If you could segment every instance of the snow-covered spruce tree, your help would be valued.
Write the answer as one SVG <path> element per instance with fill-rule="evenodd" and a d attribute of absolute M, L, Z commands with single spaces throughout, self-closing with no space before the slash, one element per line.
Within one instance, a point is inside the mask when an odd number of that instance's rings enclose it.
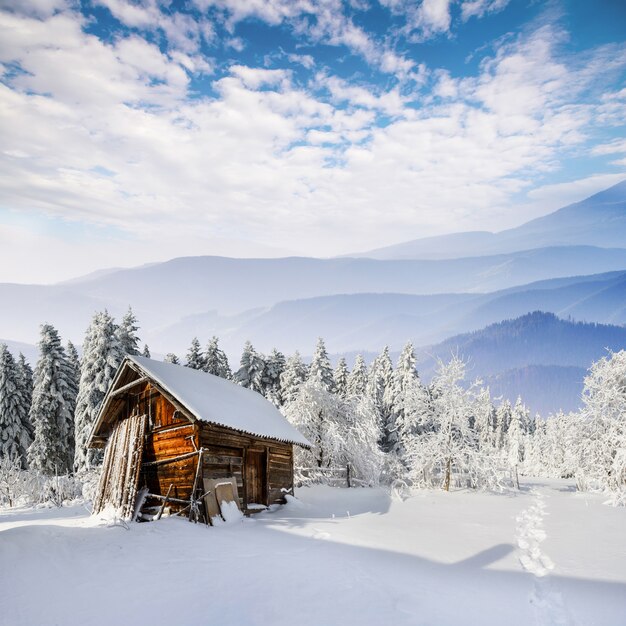
<path fill-rule="evenodd" d="M 117 335 L 123 355 L 140 355 L 139 346 L 140 339 L 139 339 L 136 334 L 139 329 L 136 318 L 130 306 L 123 317 L 120 324 L 117 329 Z"/>
<path fill-rule="evenodd" d="M 626 504 L 626 350 L 608 354 L 593 364 L 585 380 L 583 392 L 583 405 L 581 416 L 584 429 L 579 454 L 579 486 L 583 489 L 594 489 L 603 490 L 611 493 L 615 504 Z"/>
<path fill-rule="evenodd" d="M 327 351 L 325 345 L 324 340 L 320 337 L 317 342 L 316 348 L 309 369 L 309 378 L 318 380 L 323 387 L 330 392 L 334 392 L 334 386 L 333 373 Z"/>
<path fill-rule="evenodd" d="M 240 362 L 240 367 L 234 375 L 233 380 L 242 386 L 253 390 L 263 394 L 264 390 L 264 385 L 263 376 L 265 368 L 265 362 L 261 355 L 255 351 L 250 341 L 246 341 Z"/>
<path fill-rule="evenodd" d="M 73 372 L 76 389 L 78 388 L 80 381 L 80 360 L 77 349 L 72 342 L 68 340 L 66 347 L 66 354 L 68 362 Z"/>
<path fill-rule="evenodd" d="M 180 361 L 177 355 L 171 352 L 166 354 L 164 358 L 164 362 L 180 365 Z"/>
<path fill-rule="evenodd" d="M 219 347 L 218 338 L 214 335 L 207 345 L 205 352 L 205 366 L 204 371 L 228 380 L 232 378 L 232 374 L 227 357 L 224 351 Z"/>
<path fill-rule="evenodd" d="M 49 475 L 71 473 L 74 457 L 74 412 L 76 404 L 76 386 L 73 369 L 67 358 L 58 333 L 52 325 L 46 324 L 41 327 L 41 337 L 38 345 L 40 356 L 35 368 L 33 394 L 30 417 L 34 430 L 34 440 L 28 451 L 28 462 L 30 469 Z"/>
<path fill-rule="evenodd" d="M 544 451 L 545 447 L 545 421 L 536 413 L 532 434 L 526 435 L 525 442 L 524 474 L 537 477 L 542 476 L 546 476 Z"/>
<path fill-rule="evenodd" d="M 106 310 L 95 314 L 87 330 L 83 346 L 83 354 L 81 366 L 81 375 L 75 417 L 76 444 L 74 462 L 74 469 L 77 474 L 87 472 L 101 463 L 102 452 L 87 448 L 88 439 L 103 399 L 124 356 L 116 331 L 116 326 L 112 318 Z"/>
<path fill-rule="evenodd" d="M 386 345 L 381 354 L 374 359 L 369 369 L 367 387 L 367 394 L 374 406 L 379 417 L 381 437 L 378 445 L 383 449 L 384 447 L 384 426 L 387 422 L 390 409 L 385 403 L 385 392 L 391 386 L 393 378 L 393 365 L 389 354 L 389 350 Z"/>
<path fill-rule="evenodd" d="M 509 400 L 506 398 L 496 410 L 494 438 L 494 445 L 496 448 L 501 450 L 506 448 L 507 433 L 512 416 L 512 408 Z"/>
<path fill-rule="evenodd" d="M 26 468 L 27 451 L 31 441 L 29 419 L 28 415 L 29 411 L 28 398 L 23 394 L 18 366 L 15 362 L 13 357 L 6 344 L 2 343 L 0 347 L 0 458 L 6 458 L 13 462 L 21 458 L 22 467 Z"/>
<path fill-rule="evenodd" d="M 19 376 L 19 387 L 21 395 L 24 399 L 24 403 L 27 408 L 27 415 L 30 411 L 30 407 L 32 403 L 33 383 L 33 371 L 30 365 L 26 360 L 23 354 L 20 352 L 17 363 L 17 367 Z M 32 441 L 34 434 L 33 426 L 29 417 L 26 422 L 30 440 Z"/>
<path fill-rule="evenodd" d="M 284 405 L 291 403 L 297 398 L 300 388 L 307 378 L 307 368 L 303 361 L 298 351 L 288 359 L 285 369 L 280 378 L 281 394 L 282 400 Z"/>
<path fill-rule="evenodd" d="M 264 394 L 266 398 L 278 407 L 282 405 L 282 398 L 280 382 L 280 378 L 285 369 L 286 365 L 285 357 L 280 351 L 273 349 L 271 353 L 265 358 L 265 370 L 263 374 L 263 378 Z"/>
<path fill-rule="evenodd" d="M 345 399 L 347 395 L 347 383 L 349 374 L 345 357 L 341 357 L 333 373 L 333 381 L 335 393 L 336 393 L 341 397 Z"/>
<path fill-rule="evenodd" d="M 397 422 L 403 419 L 405 404 L 405 395 L 407 391 L 418 380 L 418 374 L 416 368 L 416 359 L 412 342 L 407 342 L 400 356 L 390 384 L 385 390 L 383 398 L 383 414 L 381 446 L 384 452 L 398 451 L 398 443 Z"/>
<path fill-rule="evenodd" d="M 519 397 L 512 412 L 511 419 L 506 437 L 506 445 L 507 459 L 515 480 L 516 487 L 519 489 L 519 465 L 523 462 L 524 442 L 524 427 L 527 412 L 521 401 Z"/>
<path fill-rule="evenodd" d="M 144 344 L 144 346 L 141 354 L 142 356 L 147 358 L 151 358 L 151 355 L 150 350 L 148 344 Z"/>
<path fill-rule="evenodd" d="M 366 365 L 362 355 L 358 354 L 356 357 L 353 369 L 349 374 L 346 383 L 346 395 L 349 397 L 363 397 L 367 395 L 368 383 L 368 374 Z M 373 404 L 375 412 L 376 410 L 376 404 L 375 399 L 369 396 Z"/>
<path fill-rule="evenodd" d="M 193 337 L 192 341 L 186 357 L 186 367 L 198 370 L 204 370 L 206 365 L 205 359 L 201 349 L 200 343 L 197 337 Z"/>

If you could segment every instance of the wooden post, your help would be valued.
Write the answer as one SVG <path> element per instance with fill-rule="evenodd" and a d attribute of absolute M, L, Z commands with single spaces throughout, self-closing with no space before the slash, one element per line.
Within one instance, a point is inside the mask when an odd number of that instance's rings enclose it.
<path fill-rule="evenodd" d="M 203 462 L 203 458 L 204 448 L 202 446 L 198 452 L 198 459 L 194 481 L 191 494 L 190 501 L 189 521 L 192 521 L 192 517 L 194 517 L 194 523 L 197 523 L 198 519 L 198 513 L 196 501 L 196 494 L 199 476 L 202 468 Z"/>

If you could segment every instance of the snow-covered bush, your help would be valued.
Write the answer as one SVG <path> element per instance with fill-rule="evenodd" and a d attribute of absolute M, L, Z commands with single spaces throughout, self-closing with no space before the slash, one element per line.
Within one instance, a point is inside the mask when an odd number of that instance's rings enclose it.
<path fill-rule="evenodd" d="M 18 502 L 22 495 L 24 477 L 25 473 L 22 469 L 22 459 L 18 456 L 5 456 L 0 458 L 0 505 L 12 507 Z"/>

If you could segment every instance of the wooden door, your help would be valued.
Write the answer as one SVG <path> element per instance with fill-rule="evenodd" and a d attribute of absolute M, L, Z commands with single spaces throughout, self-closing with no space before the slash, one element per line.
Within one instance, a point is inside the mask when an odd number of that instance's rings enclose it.
<path fill-rule="evenodd" d="M 248 450 L 246 456 L 246 470 L 245 474 L 246 480 L 246 488 L 247 500 L 246 504 L 256 503 L 257 504 L 267 504 L 266 500 L 265 485 L 265 451 Z"/>

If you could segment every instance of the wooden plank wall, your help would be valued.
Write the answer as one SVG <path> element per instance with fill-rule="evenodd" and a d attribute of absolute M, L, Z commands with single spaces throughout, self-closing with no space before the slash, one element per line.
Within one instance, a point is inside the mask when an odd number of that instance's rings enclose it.
<path fill-rule="evenodd" d="M 150 417 L 151 427 L 146 437 L 144 452 L 144 463 L 167 459 L 195 451 L 194 442 L 198 445 L 197 426 L 179 413 L 175 413 L 175 407 L 163 396 L 155 390 L 147 387 L 136 399 L 137 410 L 148 410 Z M 178 462 L 143 469 L 140 479 L 140 486 L 147 486 L 150 492 L 159 495 L 166 495 L 170 484 L 174 484 L 171 496 L 185 500 L 190 497 L 195 475 L 196 458 L 192 457 Z"/>
<path fill-rule="evenodd" d="M 223 478 L 234 476 L 236 480 L 240 504 L 243 509 L 246 501 L 246 496 L 244 488 L 244 481 L 243 468 L 246 448 L 250 445 L 251 439 L 236 432 L 205 423 L 199 423 L 199 444 L 208 451 L 203 458 L 203 477 L 208 479 Z"/>
<path fill-rule="evenodd" d="M 236 479 L 241 506 L 245 508 L 248 500 L 245 486 L 245 467 L 247 450 L 251 448 L 265 451 L 266 470 L 265 475 L 267 504 L 284 502 L 284 490 L 293 491 L 293 458 L 292 445 L 260 439 L 218 426 L 204 423 L 199 423 L 199 444 L 209 451 L 204 455 L 203 468 L 203 478 L 224 478 L 232 475 Z"/>
<path fill-rule="evenodd" d="M 293 496 L 293 487 L 294 483 L 293 472 L 293 446 L 290 444 L 285 444 L 275 443 L 269 447 L 268 469 L 267 473 L 268 481 L 268 504 L 284 502 L 285 490 L 290 492 Z"/>

